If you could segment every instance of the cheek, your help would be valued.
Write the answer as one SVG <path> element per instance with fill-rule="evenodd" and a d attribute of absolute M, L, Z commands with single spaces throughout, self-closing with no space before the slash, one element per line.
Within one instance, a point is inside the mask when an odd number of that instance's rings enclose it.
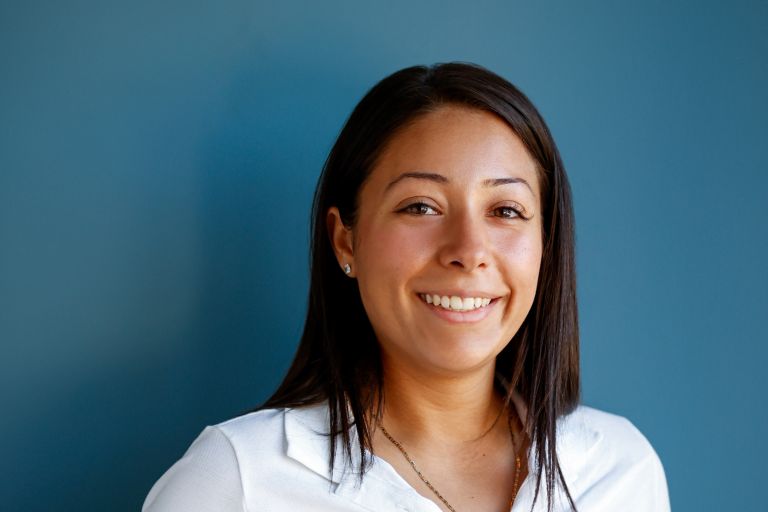
<path fill-rule="evenodd" d="M 359 262 L 360 268 L 368 279 L 380 281 L 388 277 L 408 274 L 413 268 L 418 268 L 434 249 L 434 244 L 428 230 L 407 228 L 407 226 L 394 224 L 390 225 L 383 224 L 378 226 L 371 225 L 366 228 L 367 237 L 360 244 L 357 250 L 356 258 Z"/>
<path fill-rule="evenodd" d="M 423 231 L 396 225 L 373 225 L 362 226 L 365 236 L 360 238 L 359 243 L 355 250 L 355 261 L 358 268 L 358 286 L 364 308 L 379 340 L 402 338 L 403 316 L 408 314 L 400 308 L 404 300 L 403 292 L 411 277 L 416 274 L 425 263 L 434 248 L 434 242 Z"/>
<path fill-rule="evenodd" d="M 538 280 L 538 276 L 540 269 L 543 248 L 541 238 L 535 230 L 512 234 L 506 233 L 494 238 L 494 244 L 501 259 L 500 267 L 510 280 L 514 283 L 521 293 L 534 294 Z"/>

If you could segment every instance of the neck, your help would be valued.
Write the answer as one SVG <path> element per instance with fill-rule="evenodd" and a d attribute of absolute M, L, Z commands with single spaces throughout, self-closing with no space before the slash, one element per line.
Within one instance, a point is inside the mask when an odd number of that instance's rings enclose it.
<path fill-rule="evenodd" d="M 498 424 L 506 429 L 506 417 L 500 417 L 503 407 L 503 400 L 494 389 L 494 365 L 460 376 L 426 376 L 422 371 L 411 371 L 407 368 L 393 368 L 385 365 L 384 382 L 384 394 L 385 398 L 383 423 L 390 432 L 399 434 L 401 441 L 411 444 L 426 442 L 450 446 L 465 445 L 479 440 Z"/>

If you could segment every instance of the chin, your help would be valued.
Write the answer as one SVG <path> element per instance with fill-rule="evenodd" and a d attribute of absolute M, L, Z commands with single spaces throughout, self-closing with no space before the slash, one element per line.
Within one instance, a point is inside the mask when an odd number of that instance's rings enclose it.
<path fill-rule="evenodd" d="M 498 347 L 488 347 L 477 346 L 476 340 L 474 340 L 473 346 L 467 346 L 462 343 L 458 343 L 450 348 L 443 346 L 427 357 L 424 363 L 439 373 L 452 374 L 463 374 L 481 369 L 490 364 L 494 364 L 496 357 L 501 349 L 496 350 Z"/>

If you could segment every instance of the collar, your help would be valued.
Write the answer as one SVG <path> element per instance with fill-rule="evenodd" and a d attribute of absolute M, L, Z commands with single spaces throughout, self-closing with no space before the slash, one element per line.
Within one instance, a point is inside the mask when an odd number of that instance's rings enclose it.
<path fill-rule="evenodd" d="M 577 480 L 582 472 L 587 459 L 586 455 L 599 443 L 604 435 L 587 423 L 583 416 L 583 406 L 578 406 L 574 411 L 557 419 L 556 424 L 556 440 L 558 460 L 565 479 L 569 485 Z M 528 411 L 527 404 L 516 390 L 513 390 L 511 397 L 517 413 L 520 418 L 526 418 Z M 509 389 L 508 383 L 502 375 L 497 372 L 496 377 L 505 389 Z M 535 465 L 529 460 L 529 474 L 535 473 Z M 531 453 L 535 453 L 536 444 L 531 445 Z M 530 431 L 527 432 L 530 438 Z"/>
<path fill-rule="evenodd" d="M 368 510 L 377 510 L 383 502 L 395 499 L 399 508 L 403 510 L 425 510 L 439 512 L 439 508 L 432 502 L 419 494 L 383 460 L 374 458 L 372 466 L 361 483 L 358 477 L 360 454 L 354 450 L 359 446 L 356 431 L 351 432 L 353 451 L 351 464 L 347 465 L 342 446 L 338 444 L 333 468 L 329 468 L 330 443 L 328 434 L 330 417 L 327 401 L 319 404 L 300 408 L 286 409 L 284 413 L 284 425 L 286 440 L 286 455 L 328 480 L 330 485 L 329 490 L 335 494 L 351 501 Z"/>
<path fill-rule="evenodd" d="M 284 428 L 286 440 L 286 455 L 333 482 L 338 483 L 344 479 L 345 469 L 343 447 L 337 443 L 334 467 L 329 469 L 330 447 L 329 425 L 330 421 L 329 409 L 326 401 L 318 404 L 296 408 L 289 408 L 284 411 Z M 350 468 L 346 468 L 348 473 L 350 469 L 359 466 L 359 455 L 353 452 L 353 460 Z M 353 448 L 358 442 L 356 433 L 354 430 L 350 433 L 353 437 Z"/>
<path fill-rule="evenodd" d="M 335 488 L 335 492 L 361 503 L 367 501 L 366 496 L 373 492 L 372 486 L 365 483 L 373 481 L 377 485 L 385 484 L 404 492 L 404 499 L 420 500 L 417 496 L 406 497 L 415 493 L 399 475 L 385 462 L 374 458 L 374 465 L 367 474 L 362 486 L 358 486 L 358 470 L 360 459 L 357 434 L 354 430 L 350 432 L 353 449 L 351 464 L 347 465 L 342 445 L 337 443 L 334 467 L 329 469 L 330 441 L 328 433 L 330 419 L 327 401 L 315 405 L 286 409 L 284 413 L 284 424 L 286 455 L 328 480 Z M 579 406 L 574 412 L 557 419 L 557 452 L 562 471 L 569 488 L 578 480 L 589 457 L 589 453 L 599 445 L 603 435 L 592 427 L 584 418 L 583 407 Z M 536 467 L 533 461 L 529 461 L 529 474 L 521 486 L 518 503 L 531 503 L 535 489 L 534 479 Z M 526 404 L 517 392 L 513 392 L 513 402 L 518 412 L 523 418 L 527 410 Z M 537 506 L 541 503 L 546 503 L 546 488 L 542 485 Z M 535 450 L 535 445 L 530 448 Z"/>

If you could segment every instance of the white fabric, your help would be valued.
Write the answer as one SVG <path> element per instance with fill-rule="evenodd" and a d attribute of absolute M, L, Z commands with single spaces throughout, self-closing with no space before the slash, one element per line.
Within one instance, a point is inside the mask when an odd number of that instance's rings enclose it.
<path fill-rule="evenodd" d="M 294 409 L 272 409 L 251 413 L 205 429 L 182 457 L 154 484 L 143 505 L 142 512 L 226 512 L 383 511 L 440 512 L 438 505 L 417 492 L 383 459 L 375 457 L 373 466 L 365 475 L 361 486 L 354 472 L 345 472 L 340 450 L 333 472 L 328 469 L 327 405 L 319 405 Z M 575 411 L 559 420 L 557 448 L 566 482 L 580 512 L 668 512 L 670 508 L 666 480 L 661 462 L 646 438 L 625 418 L 580 405 Z M 532 464 L 528 476 L 522 485 L 511 512 L 530 511 L 535 484 Z M 546 496 L 539 495 L 534 511 L 546 511 Z M 560 499 L 554 510 L 568 510 Z"/>

